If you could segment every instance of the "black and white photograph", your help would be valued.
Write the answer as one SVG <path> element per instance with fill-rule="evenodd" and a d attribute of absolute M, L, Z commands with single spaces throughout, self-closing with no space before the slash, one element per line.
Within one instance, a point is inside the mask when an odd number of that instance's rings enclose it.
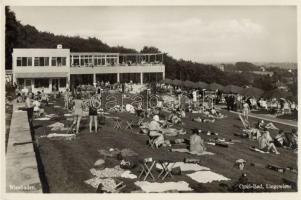
<path fill-rule="evenodd" d="M 133 195 L 156 193 L 164 194 L 177 193 L 193 193 L 200 199 L 202 193 L 246 193 L 277 194 L 281 193 L 298 194 L 298 55 L 300 62 L 298 23 L 301 11 L 297 3 L 274 5 L 215 4 L 179 5 L 108 4 L 82 5 L 67 4 L 33 5 L 12 4 L 8 2 L 2 5 L 3 17 L 1 67 L 3 71 L 3 88 L 2 121 L 4 125 L 2 136 L 4 169 L 4 194 L 76 194 L 83 193 L 103 195 L 125 193 Z"/>

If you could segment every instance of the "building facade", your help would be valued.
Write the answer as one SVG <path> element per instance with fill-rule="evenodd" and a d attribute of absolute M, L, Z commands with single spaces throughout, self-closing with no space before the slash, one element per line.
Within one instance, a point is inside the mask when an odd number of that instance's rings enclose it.
<path fill-rule="evenodd" d="M 30 88 L 34 92 L 43 90 L 48 93 L 54 91 L 64 91 L 70 87 L 75 87 L 80 84 L 87 84 L 94 85 L 98 82 L 105 82 L 109 81 L 112 84 L 117 82 L 124 83 L 132 82 L 134 83 L 141 84 L 161 81 L 165 76 L 165 67 L 163 63 L 163 54 L 142 54 L 138 53 L 128 54 L 112 53 L 90 52 L 70 52 L 70 49 L 65 49 L 60 45 L 55 49 L 22 49 L 18 48 L 13 50 L 13 66 L 12 71 L 13 77 L 13 81 L 26 88 Z"/>

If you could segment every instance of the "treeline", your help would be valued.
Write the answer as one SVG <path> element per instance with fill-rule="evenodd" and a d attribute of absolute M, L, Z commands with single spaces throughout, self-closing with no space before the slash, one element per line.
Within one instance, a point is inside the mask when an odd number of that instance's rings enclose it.
<path fill-rule="evenodd" d="M 11 57 L 13 48 L 56 48 L 56 44 L 62 44 L 64 48 L 68 48 L 73 52 L 108 52 L 131 53 L 135 53 L 140 51 L 120 46 L 112 47 L 94 37 L 86 39 L 79 37 L 74 37 L 59 35 L 55 35 L 52 33 L 38 31 L 35 27 L 28 25 L 22 25 L 16 18 L 15 13 L 10 10 L 8 6 L 5 8 L 6 14 L 6 30 L 5 39 L 6 43 L 5 48 L 5 58 L 6 69 L 11 69 L 12 63 L 12 57 Z M 251 85 L 266 90 L 273 89 L 276 80 L 267 76 L 261 76 L 250 73 L 248 69 L 258 69 L 258 66 L 253 65 L 252 63 L 241 62 L 229 67 L 243 71 L 240 74 L 232 72 L 224 72 L 212 65 L 205 64 L 184 60 L 179 60 L 175 59 L 171 56 L 166 54 L 164 57 L 164 63 L 166 67 L 166 78 L 185 80 L 190 80 L 194 82 L 201 81 L 209 83 L 215 82 L 224 85 L 232 84 L 240 86 Z M 161 51 L 155 47 L 145 47 L 139 52 L 146 53 L 156 53 Z"/>
<path fill-rule="evenodd" d="M 261 67 L 256 65 L 252 63 L 246 62 L 237 62 L 234 64 L 224 64 L 225 70 L 226 71 L 232 72 L 237 71 L 247 72 L 248 71 L 259 71 Z"/>

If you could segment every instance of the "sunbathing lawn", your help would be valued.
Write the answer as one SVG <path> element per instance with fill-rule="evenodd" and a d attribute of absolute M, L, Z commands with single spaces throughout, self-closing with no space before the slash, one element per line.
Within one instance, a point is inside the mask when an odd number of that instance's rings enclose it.
<path fill-rule="evenodd" d="M 289 150 L 283 149 L 279 149 L 281 155 L 269 154 L 263 154 L 248 150 L 250 146 L 257 145 L 257 141 L 252 141 L 234 136 L 234 132 L 240 132 L 242 125 L 237 116 L 226 111 L 222 111 L 229 117 L 218 120 L 214 123 L 200 123 L 191 121 L 191 117 L 196 117 L 198 114 L 189 114 L 184 121 L 184 128 L 187 130 L 188 134 L 175 137 L 173 138 L 189 138 L 190 134 L 189 129 L 196 128 L 206 131 L 210 130 L 219 133 L 219 138 L 234 139 L 242 141 L 231 145 L 227 148 L 216 146 L 207 145 L 207 150 L 216 154 L 214 155 L 195 156 L 184 153 L 169 152 L 167 148 L 162 148 L 154 150 L 146 145 L 147 136 L 135 134 L 139 129 L 127 130 L 124 128 L 119 130 L 113 129 L 111 120 L 107 118 L 106 123 L 98 134 L 90 134 L 89 129 L 88 118 L 82 119 L 80 134 L 74 141 L 58 140 L 52 140 L 45 138 L 38 139 L 39 148 L 40 154 L 46 175 L 49 192 L 54 193 L 94 193 L 95 189 L 89 185 L 85 184 L 84 181 L 94 177 L 89 171 L 96 160 L 103 157 L 96 150 L 101 149 L 117 148 L 121 149 L 126 148 L 130 148 L 139 154 L 139 158 L 152 157 L 155 159 L 169 159 L 175 161 L 183 161 L 184 158 L 200 158 L 202 166 L 208 167 L 214 172 L 231 179 L 230 181 L 218 182 L 203 184 L 197 182 L 185 175 L 174 176 L 174 179 L 168 178 L 164 181 L 186 181 L 195 192 L 228 192 L 226 184 L 230 187 L 238 180 L 242 173 L 239 169 L 233 167 L 235 160 L 242 158 L 248 162 L 243 172 L 248 173 L 248 180 L 253 183 L 262 184 L 283 184 L 283 178 L 296 182 L 298 175 L 291 172 L 280 173 L 269 169 L 264 168 L 265 165 L 272 164 L 280 166 L 297 168 L 297 154 Z M 46 127 L 55 122 L 61 122 L 68 126 L 72 121 L 67 121 L 64 116 L 65 110 L 63 110 L 63 99 L 51 100 L 55 103 L 46 108 L 47 114 L 55 113 L 59 115 L 59 118 L 48 121 L 34 121 L 34 132 L 36 138 L 42 135 L 50 133 L 50 128 Z M 141 189 L 134 185 L 135 179 L 126 179 L 118 178 L 125 182 L 127 186 L 123 191 L 128 192 Z M 123 127 L 125 127 L 125 121 L 136 116 L 126 113 L 118 113 L 111 116 L 120 116 L 123 120 Z M 113 167 L 121 162 L 113 158 L 108 158 L 106 161 L 106 167 Z M 274 123 L 276 126 L 286 131 L 290 131 L 292 127 Z M 215 136 L 203 135 L 205 141 Z M 138 167 L 131 171 L 137 175 L 139 174 Z M 260 164 L 258 167 L 250 166 L 250 163 Z M 62 106 L 61 108 L 53 108 L 54 105 Z M 271 130 L 271 135 L 274 136 L 276 132 Z M 297 191 L 295 189 L 284 191 Z M 250 121 L 255 124 L 255 119 Z"/>

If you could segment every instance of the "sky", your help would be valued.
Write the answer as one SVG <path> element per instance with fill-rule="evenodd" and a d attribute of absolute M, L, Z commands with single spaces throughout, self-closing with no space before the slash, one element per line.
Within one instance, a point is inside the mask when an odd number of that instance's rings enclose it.
<path fill-rule="evenodd" d="M 123 6 L 61 7 L 16 6 L 11 8 L 15 13 L 18 20 L 24 25 L 28 24 L 34 26 L 39 30 L 71 36 L 96 37 L 111 46 L 122 46 L 139 50 L 146 46 L 154 46 L 176 58 L 206 63 L 215 62 L 235 62 L 239 61 L 258 62 L 297 62 L 297 11 L 295 6 L 127 6 Z"/>

